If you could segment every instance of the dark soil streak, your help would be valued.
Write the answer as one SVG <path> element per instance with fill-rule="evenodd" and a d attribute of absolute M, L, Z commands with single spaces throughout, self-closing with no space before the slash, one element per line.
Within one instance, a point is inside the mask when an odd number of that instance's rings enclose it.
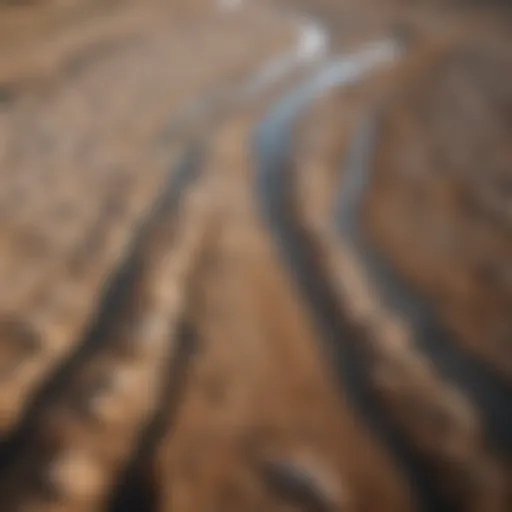
<path fill-rule="evenodd" d="M 296 117 L 314 97 L 307 95 L 300 102 L 300 92 L 302 85 L 279 102 L 258 128 L 255 137 L 255 158 L 257 163 L 256 188 L 262 213 L 274 237 L 275 241 L 299 291 L 308 303 L 315 321 L 325 343 L 326 357 L 334 369 L 342 392 L 346 394 L 351 404 L 366 421 L 394 457 L 402 471 L 404 478 L 408 480 L 421 510 L 441 512 L 454 510 L 452 505 L 435 484 L 436 479 L 433 471 L 389 418 L 367 378 L 369 373 L 368 362 L 362 352 L 363 346 L 361 335 L 351 323 L 339 302 L 335 291 L 321 263 L 310 235 L 301 224 L 293 204 L 293 180 L 291 166 L 291 131 Z"/>
<path fill-rule="evenodd" d="M 160 400 L 161 406 L 159 411 L 141 435 L 139 443 L 120 485 L 116 488 L 108 508 L 109 512 L 149 512 L 156 511 L 158 506 L 158 500 L 156 484 L 151 473 L 151 462 L 158 446 L 167 433 L 177 415 L 182 399 L 193 359 L 198 347 L 198 341 L 194 327 L 185 320 L 182 325 L 176 339 L 177 347 L 173 349 L 174 354 L 170 361 L 167 377 L 164 381 L 160 393 L 162 399 Z"/>
<path fill-rule="evenodd" d="M 195 143 L 185 155 L 183 159 L 171 173 L 163 193 L 156 203 L 152 211 L 142 222 L 135 234 L 125 259 L 105 286 L 99 305 L 93 318 L 90 323 L 91 326 L 73 354 L 59 365 L 59 367 L 49 379 L 39 390 L 28 406 L 25 414 L 19 425 L 11 434 L 0 442 L 0 481 L 4 477 L 31 440 L 36 438 L 38 424 L 47 406 L 55 400 L 66 389 L 66 384 L 83 364 L 94 356 L 130 307 L 130 302 L 139 277 L 143 269 L 143 255 L 141 250 L 144 246 L 144 242 L 150 235 L 154 227 L 163 216 L 176 214 L 185 188 L 200 174 L 203 157 L 203 147 Z"/>
<path fill-rule="evenodd" d="M 385 305 L 399 313 L 407 322 L 414 334 L 413 338 L 418 348 L 446 378 L 450 380 L 474 402 L 483 416 L 489 440 L 501 451 L 509 455 L 512 447 L 512 394 L 509 386 L 470 353 L 461 348 L 453 339 L 453 334 L 440 324 L 435 315 L 430 304 L 406 283 L 402 279 L 389 261 L 370 242 L 363 231 L 361 216 L 364 204 L 365 193 L 368 188 L 373 170 L 372 158 L 377 142 L 377 122 L 375 117 L 361 126 L 352 145 L 336 205 L 335 221 L 340 234 L 350 242 L 362 262 Z"/>

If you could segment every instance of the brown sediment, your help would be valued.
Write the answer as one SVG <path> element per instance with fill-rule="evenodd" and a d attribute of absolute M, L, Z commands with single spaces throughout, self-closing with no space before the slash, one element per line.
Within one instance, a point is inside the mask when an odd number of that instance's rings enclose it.
<path fill-rule="evenodd" d="M 351 410 L 329 379 L 319 351 L 318 336 L 303 302 L 296 294 L 286 269 L 281 266 L 263 225 L 259 221 L 252 189 L 253 172 L 243 140 L 250 124 L 245 120 L 229 124 L 218 140 L 218 156 L 213 155 L 210 164 L 222 172 L 229 185 L 222 188 L 222 229 L 216 242 L 210 266 L 205 269 L 200 281 L 202 285 L 192 312 L 201 347 L 189 376 L 189 385 L 168 441 L 164 442 L 158 462 L 161 485 L 162 509 L 199 510 L 210 507 L 225 510 L 287 510 L 293 501 L 268 482 L 273 477 L 263 469 L 268 464 L 287 463 L 292 480 L 294 468 L 311 476 L 310 492 L 318 493 L 336 509 L 346 507 L 361 510 L 412 510 L 411 498 L 393 464 Z"/>
<path fill-rule="evenodd" d="M 442 319 L 453 326 L 459 312 L 471 297 L 467 290 L 450 283 L 464 283 L 464 267 L 475 257 L 486 253 L 494 273 L 508 261 L 506 213 L 495 208 L 494 225 L 488 220 L 486 228 L 470 231 L 485 222 L 485 213 L 479 221 L 458 203 L 460 209 L 446 207 L 449 200 L 435 202 L 428 187 L 452 197 L 453 182 L 458 179 L 461 188 L 478 196 L 482 185 L 492 188 L 493 178 L 482 174 L 497 167 L 494 155 L 506 155 L 508 145 L 496 136 L 495 130 L 505 129 L 507 92 L 490 78 L 504 75 L 506 68 L 507 41 L 486 31 L 474 33 L 458 29 L 456 36 L 437 38 L 433 45 L 427 39 L 386 76 L 379 76 L 356 88 L 332 94 L 319 102 L 300 129 L 295 160 L 298 175 L 299 205 L 305 224 L 316 237 L 334 278 L 338 281 L 341 300 L 357 324 L 362 325 L 370 344 L 375 373 L 372 378 L 391 415 L 437 468 L 441 483 L 465 510 L 506 510 L 509 502 L 508 454 L 495 453 L 484 433 L 479 410 L 457 391 L 415 349 L 405 318 L 395 318 L 375 292 L 374 285 L 347 243 L 340 242 L 333 226 L 337 192 L 349 149 L 361 120 L 378 110 L 387 113 L 375 161 L 376 173 L 364 202 L 367 206 L 366 223 L 360 228 L 373 234 L 372 242 L 389 257 L 400 273 L 417 285 L 419 291 L 425 293 Z M 507 348 L 494 342 L 494 360 L 488 332 L 475 330 L 477 319 L 467 310 L 465 334 L 472 337 L 473 348 L 482 361 L 492 362 L 498 378 L 509 380 Z M 475 283 L 473 298 L 486 301 L 495 321 L 501 310 L 501 324 L 509 322 L 506 313 L 512 301 L 501 293 L 489 294 Z M 482 94 L 469 96 L 480 106 L 480 124 L 462 116 L 471 114 L 471 107 L 463 105 L 456 109 L 466 86 L 470 90 L 480 83 Z M 453 241 L 445 237 L 445 243 L 454 246 L 464 235 L 465 243 L 456 259 L 432 247 L 432 239 L 442 232 L 453 235 Z M 452 97 L 445 92 L 444 103 L 424 100 L 421 115 L 418 98 L 431 98 L 441 88 L 440 71 L 452 77 Z M 487 67 L 481 78 L 464 76 L 461 69 L 470 65 L 472 52 L 482 70 L 485 62 Z M 463 336 L 464 320 L 459 316 L 458 342 L 462 348 L 472 349 L 471 339 Z M 476 164 L 471 152 L 481 140 L 489 142 Z M 463 158 L 457 171 L 445 165 L 450 158 Z M 486 94 L 500 97 L 503 103 L 499 108 L 486 99 Z M 433 257 L 437 252 L 437 275 L 433 274 Z M 483 234 L 495 244 L 481 244 Z M 491 129 L 492 135 L 483 139 L 482 131 Z M 451 55 L 466 55 L 458 62 Z M 438 159 L 443 148 L 444 166 Z M 500 183 L 497 168 L 494 179 Z M 451 304 L 445 297 L 451 291 Z M 464 221 L 466 228 L 462 233 L 460 227 Z M 438 296 L 433 294 L 437 282 Z M 428 221 L 432 229 L 424 229 Z M 462 138 L 456 148 L 453 143 Z"/>
<path fill-rule="evenodd" d="M 0 500 L 6 510 L 70 512 L 92 510 L 305 510 L 415 510 L 414 498 L 389 446 L 382 445 L 333 379 L 332 368 L 321 348 L 325 341 L 257 211 L 254 183 L 253 127 L 275 96 L 269 93 L 249 109 L 239 109 L 228 119 L 203 116 L 178 139 L 172 120 L 197 98 L 223 98 L 265 61 L 293 44 L 293 30 L 267 5 L 251 3 L 226 15 L 208 0 L 184 2 L 68 2 L 60 12 L 51 0 L 34 6 L 0 7 L 0 306 L 0 427 L 5 435 L 16 430 L 34 396 L 45 399 L 34 406 L 26 441 L 9 452 L 1 468 Z M 388 414 L 437 474 L 437 483 L 461 509 L 476 512 L 504 512 L 510 508 L 510 473 L 507 455 L 494 453 L 483 433 L 480 412 L 415 349 L 406 319 L 397 318 L 382 304 L 349 246 L 332 232 L 332 211 L 341 177 L 340 168 L 359 122 L 378 105 L 387 106 L 372 185 L 365 203 L 365 230 L 401 273 L 426 295 L 442 319 L 456 331 L 458 346 L 471 351 L 505 381 L 510 378 L 508 337 L 510 229 L 508 206 L 509 56 L 506 20 L 489 9 L 443 8 L 445 2 L 304 1 L 287 2 L 292 10 L 309 6 L 330 31 L 334 49 L 348 51 L 366 40 L 398 33 L 407 36 L 409 55 L 396 67 L 317 101 L 296 134 L 293 150 L 296 213 L 327 279 L 337 288 L 340 309 L 352 319 L 355 336 L 339 343 L 360 342 L 371 365 L 367 375 Z M 208 180 L 183 195 L 184 209 L 156 223 L 149 214 L 188 137 L 211 128 L 211 151 L 204 162 Z M 101 305 L 102 292 L 129 253 L 137 263 L 119 291 L 118 315 L 106 314 L 107 334 L 84 337 Z M 68 369 L 63 382 L 49 394 L 39 395 L 58 368 Z M 69 356 L 87 345 L 91 351 L 70 366 Z M 148 238 L 134 236 L 140 225 L 150 226 Z M 196 349 L 180 354 L 191 335 Z M 182 337 L 182 319 L 191 332 Z"/>
<path fill-rule="evenodd" d="M 507 53 L 508 44 L 492 42 L 460 43 L 440 54 L 421 71 L 411 76 L 402 93 L 398 93 L 385 119 L 382 137 L 376 157 L 377 171 L 369 200 L 368 223 L 377 242 L 396 264 L 432 301 L 443 320 L 458 333 L 460 342 L 484 360 L 507 381 L 512 377 L 510 346 L 512 291 L 507 279 L 512 253 L 511 228 L 507 184 L 512 155 L 506 142 L 509 138 L 509 102 L 506 81 L 512 70 L 512 55 Z"/>
<path fill-rule="evenodd" d="M 103 506 L 138 441 L 138 436 L 160 405 L 159 391 L 168 366 L 167 361 L 174 356 L 178 330 L 187 301 L 188 283 L 205 238 L 212 235 L 210 228 L 214 213 L 207 184 L 200 180 L 189 192 L 185 189 L 175 195 L 183 204 L 165 206 L 164 217 L 157 217 L 139 246 L 135 257 L 139 264 L 132 285 L 118 301 L 124 301 L 116 315 L 108 311 L 103 330 L 94 334 L 102 341 L 91 358 L 85 358 L 76 372 L 54 396 L 41 398 L 47 402 L 34 426 L 35 436 L 27 441 L 9 474 L 2 483 L 2 504 L 13 510 L 92 510 Z"/>
<path fill-rule="evenodd" d="M 257 66 L 280 45 L 292 39 L 287 31 L 275 31 L 258 45 L 260 29 L 272 22 L 264 12 L 246 13 L 239 19 L 223 20 L 223 32 L 202 18 L 189 20 L 189 30 L 176 32 L 170 12 L 164 9 L 153 26 L 144 19 L 138 20 L 143 36 L 141 40 L 101 59 L 93 59 L 73 76 L 52 75 L 56 81 L 51 88 L 24 95 L 1 114 L 0 127 L 3 137 L 1 161 L 2 177 L 2 252 L 0 309 L 35 332 L 43 342 L 39 356 L 12 361 L 13 371 L 3 383 L 0 403 L 2 431 L 8 432 L 16 423 L 34 392 L 75 347 L 93 312 L 109 276 L 122 259 L 139 224 L 143 219 L 173 161 L 174 141 L 163 138 L 175 115 L 214 84 L 225 85 Z M 181 66 L 192 58 L 206 65 Z M 81 43 L 80 48 L 97 40 L 92 36 Z M 231 37 L 243 41 L 235 47 L 230 44 Z M 177 69 L 180 75 L 179 85 L 176 79 Z"/>

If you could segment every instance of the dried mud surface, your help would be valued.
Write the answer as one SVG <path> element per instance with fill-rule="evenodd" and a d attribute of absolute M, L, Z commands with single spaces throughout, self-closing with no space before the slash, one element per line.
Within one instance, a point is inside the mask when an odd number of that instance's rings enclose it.
<path fill-rule="evenodd" d="M 415 347 L 412 328 L 383 302 L 361 259 L 333 226 L 333 215 L 355 134 L 363 121 L 380 112 L 377 146 L 368 145 L 374 174 L 364 197 L 361 229 L 398 272 L 425 299 L 461 349 L 476 357 L 502 385 L 510 387 L 512 368 L 512 221 L 510 124 L 512 58 L 508 7 L 476 7 L 474 2 L 392 2 L 315 0 L 247 3 L 222 13 L 214 1 L 49 1 L 0 3 L 0 508 L 9 512 L 164 511 L 424 511 L 395 455 L 350 400 L 350 390 L 337 386 L 338 363 L 324 351 L 325 337 L 265 221 L 255 185 L 258 164 L 253 132 L 264 116 L 310 69 L 306 66 L 251 102 L 200 111 L 227 93 L 296 43 L 298 19 L 311 14 L 328 29 L 333 56 L 390 34 L 401 36 L 407 51 L 395 64 L 348 87 L 337 88 L 315 101 L 293 129 L 289 195 L 294 213 L 316 257 L 312 262 L 335 292 L 339 314 L 350 327 L 339 345 L 359 343 L 370 364 L 367 379 L 385 411 L 431 472 L 435 486 L 455 511 L 506 512 L 512 507 L 511 453 L 498 449 L 484 427 L 484 413 Z M 191 125 L 183 122 L 198 99 L 203 101 Z"/>
<path fill-rule="evenodd" d="M 507 187 L 511 165 L 508 145 L 510 93 L 506 78 L 511 70 L 508 36 L 498 27 L 508 14 L 487 12 L 488 19 L 480 24 L 469 11 L 461 10 L 454 30 L 436 29 L 432 34 L 424 16 L 418 26 L 410 14 L 408 29 L 414 28 L 408 53 L 393 68 L 352 87 L 333 92 L 313 106 L 298 131 L 294 159 L 297 193 L 296 205 L 311 236 L 319 244 L 318 255 L 338 288 L 339 297 L 353 322 L 364 329 L 374 361 L 372 380 L 390 413 L 427 458 L 436 463 L 443 483 L 454 492 L 455 501 L 462 510 L 505 510 L 510 504 L 510 459 L 507 449 L 495 451 L 479 406 L 453 385 L 415 349 L 407 318 L 399 317 L 381 298 L 368 270 L 347 241 L 338 237 L 334 223 L 338 195 L 358 131 L 367 120 L 379 119 L 376 145 L 366 144 L 373 177 L 363 197 L 360 231 L 406 282 L 427 302 L 458 347 L 479 363 L 481 371 L 490 374 L 495 386 L 510 396 L 511 298 L 507 275 L 511 253 Z M 483 471 L 494 475 L 493 482 L 484 483 Z M 455 455 L 455 446 L 464 438 L 464 448 Z M 333 6 L 323 5 L 326 14 L 337 11 Z M 471 476 L 467 471 L 467 464 L 475 466 Z M 507 409 L 506 400 L 500 407 Z"/>

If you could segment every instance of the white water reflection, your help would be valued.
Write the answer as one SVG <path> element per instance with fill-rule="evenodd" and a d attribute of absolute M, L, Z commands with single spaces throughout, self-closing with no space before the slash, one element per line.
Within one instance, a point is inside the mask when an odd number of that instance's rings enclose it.
<path fill-rule="evenodd" d="M 295 69 L 300 65 L 304 63 L 309 63 L 324 56 L 328 48 L 328 39 L 326 31 L 317 23 L 307 20 L 302 20 L 299 27 L 297 42 L 293 49 L 282 54 L 265 63 L 262 68 L 249 78 L 246 85 L 242 86 L 237 96 L 239 100 L 247 100 L 282 80 Z"/>
<path fill-rule="evenodd" d="M 306 61 L 315 59 L 325 54 L 328 46 L 328 39 L 327 34 L 321 25 L 312 21 L 307 21 L 302 24 L 297 52 L 299 59 Z"/>
<path fill-rule="evenodd" d="M 242 0 L 217 0 L 217 5 L 219 9 L 227 11 L 232 11 L 242 6 Z"/>
<path fill-rule="evenodd" d="M 301 18 L 297 18 L 297 39 L 292 48 L 270 59 L 238 86 L 222 88 L 211 91 L 202 98 L 195 100 L 185 107 L 173 123 L 173 127 L 182 127 L 212 113 L 215 109 L 225 106 L 235 106 L 252 100 L 262 94 L 273 86 L 281 82 L 295 70 L 302 65 L 311 66 L 314 62 L 323 58 L 327 52 L 329 44 L 327 33 L 320 24 L 312 20 Z M 233 8 L 242 4 L 242 0 L 218 0 L 218 6 L 223 5 L 227 8 Z"/>
<path fill-rule="evenodd" d="M 358 80 L 363 76 L 377 68 L 390 64 L 395 61 L 402 52 L 400 45 L 394 40 L 390 39 L 369 44 L 353 54 L 349 54 L 335 60 L 324 68 L 307 86 L 312 93 L 318 94 L 337 85 L 346 85 L 354 81 Z"/>
<path fill-rule="evenodd" d="M 300 84 L 272 107 L 267 116 L 257 129 L 256 141 L 257 151 L 264 158 L 274 159 L 278 155 L 285 155 L 290 149 L 292 127 L 298 117 L 317 97 L 336 86 L 345 86 L 358 82 L 372 72 L 394 62 L 400 56 L 402 49 L 393 38 L 372 43 L 355 52 L 346 55 L 331 59 L 326 63 L 308 79 Z M 266 165 L 264 169 L 272 169 L 272 165 Z"/>

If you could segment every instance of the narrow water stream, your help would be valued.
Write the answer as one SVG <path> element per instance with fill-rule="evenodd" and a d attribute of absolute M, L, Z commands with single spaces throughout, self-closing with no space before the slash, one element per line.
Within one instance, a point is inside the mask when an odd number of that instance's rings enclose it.
<path fill-rule="evenodd" d="M 336 203 L 335 220 L 338 231 L 350 244 L 386 307 L 398 314 L 405 319 L 413 334 L 412 338 L 417 347 L 432 363 L 437 370 L 475 403 L 482 415 L 487 432 L 487 438 L 499 450 L 509 455 L 512 445 L 512 394 L 509 386 L 470 353 L 458 345 L 454 338 L 454 334 L 441 325 L 428 302 L 403 280 L 387 259 L 365 238 L 360 219 L 365 190 L 370 182 L 373 169 L 371 156 L 374 152 L 378 137 L 378 122 L 376 118 L 364 120 L 357 132 L 345 165 L 345 171 Z"/>
<path fill-rule="evenodd" d="M 368 47 L 359 52 L 329 63 L 311 78 L 298 86 L 273 106 L 256 130 L 253 145 L 256 168 L 255 184 L 262 215 L 265 219 L 296 286 L 309 305 L 315 321 L 325 343 L 325 351 L 330 363 L 334 362 L 337 380 L 353 406 L 387 447 L 402 469 L 404 478 L 408 480 L 420 509 L 426 511 L 451 511 L 453 507 L 436 485 L 434 471 L 425 464 L 421 458 L 387 416 L 367 379 L 368 369 L 358 338 L 358 334 L 340 307 L 337 296 L 316 255 L 314 246 L 294 211 L 293 199 L 294 187 L 291 165 L 292 128 L 299 117 L 318 95 L 332 87 L 350 84 L 359 80 L 376 68 L 394 60 L 399 49 L 394 41 L 384 41 Z"/>

